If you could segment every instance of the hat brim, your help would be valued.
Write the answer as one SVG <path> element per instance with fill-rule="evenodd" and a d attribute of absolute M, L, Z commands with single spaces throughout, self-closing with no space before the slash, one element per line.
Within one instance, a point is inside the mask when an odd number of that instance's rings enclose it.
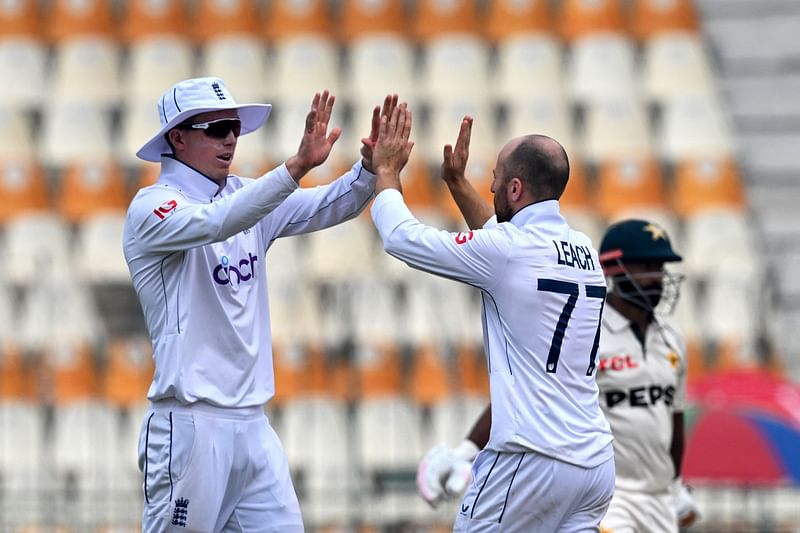
<path fill-rule="evenodd" d="M 241 105 L 204 107 L 195 108 L 179 113 L 171 120 L 156 134 L 136 152 L 136 156 L 143 160 L 153 162 L 160 162 L 162 154 L 170 154 L 172 150 L 164 137 L 166 133 L 192 116 L 207 112 L 223 110 L 236 110 L 242 123 L 241 136 L 250 133 L 258 129 L 267 121 L 272 108 L 271 104 L 245 104 Z"/>

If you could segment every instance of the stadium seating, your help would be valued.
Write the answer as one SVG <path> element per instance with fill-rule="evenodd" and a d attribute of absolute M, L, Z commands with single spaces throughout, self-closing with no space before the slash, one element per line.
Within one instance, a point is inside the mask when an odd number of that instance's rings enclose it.
<path fill-rule="evenodd" d="M 798 128 L 798 9 L 791 0 L 507 0 L 478 1 L 325 0 L 123 0 L 0 0 L 0 71 L 8 78 L 0 111 L 0 248 L 4 253 L 0 291 L 0 530 L 20 533 L 137 531 L 141 514 L 141 476 L 136 464 L 139 431 L 148 405 L 145 397 L 153 370 L 149 343 L 120 245 L 125 209 L 134 191 L 156 181 L 160 167 L 136 159 L 135 152 L 159 127 L 155 101 L 176 80 L 203 74 L 223 77 L 238 101 L 274 103 L 273 116 L 262 131 L 240 138 L 232 173 L 257 178 L 296 152 L 313 92 L 329 88 L 338 98 L 332 122 L 343 134 L 327 162 L 304 177 L 300 185 L 308 189 L 331 182 L 354 161 L 374 109 L 388 92 L 396 92 L 413 110 L 415 150 L 403 176 L 404 197 L 418 220 L 444 230 L 463 230 L 467 226 L 439 176 L 443 144 L 454 144 L 463 115 L 475 117 L 468 177 L 488 203 L 497 152 L 509 138 L 530 133 L 550 135 L 565 145 L 571 161 L 570 181 L 561 203 L 563 215 L 597 245 L 607 224 L 628 217 L 648 218 L 665 227 L 685 261 L 667 268 L 688 274 L 674 317 L 687 338 L 691 382 L 706 373 L 777 360 L 776 368 L 797 366 L 800 299 L 796 196 Z M 270 242 L 267 259 L 276 395 L 266 408 L 287 452 L 308 530 L 317 532 L 450 531 L 458 501 L 431 512 L 414 493 L 414 472 L 421 455 L 436 442 L 458 443 L 488 402 L 488 379 L 482 341 L 479 292 L 414 270 L 383 252 L 367 212 L 344 226 Z"/>

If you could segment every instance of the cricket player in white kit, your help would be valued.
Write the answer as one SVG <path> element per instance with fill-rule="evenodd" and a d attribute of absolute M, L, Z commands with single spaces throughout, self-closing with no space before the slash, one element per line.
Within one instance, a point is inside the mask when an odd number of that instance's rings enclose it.
<path fill-rule="evenodd" d="M 690 526 L 700 515 L 680 477 L 680 470 L 684 444 L 683 414 L 687 365 L 685 341 L 680 332 L 655 309 L 669 313 L 677 299 L 682 276 L 664 270 L 664 263 L 682 261 L 681 256 L 675 253 L 666 232 L 655 223 L 643 220 L 623 220 L 609 227 L 600 245 L 600 260 L 609 282 L 609 291 L 601 330 L 597 379 L 600 390 L 601 404 L 615 436 L 614 446 L 617 473 L 615 494 L 602 526 L 603 533 L 677 533 L 679 526 Z"/>
<path fill-rule="evenodd" d="M 389 120 L 383 117 L 373 160 L 377 176 L 376 196 L 371 212 L 387 252 L 418 269 L 471 285 L 481 290 L 485 347 L 490 378 L 491 435 L 472 465 L 473 480 L 465 496 L 453 530 L 459 532 L 596 532 L 613 494 L 614 467 L 611 431 L 599 407 L 595 360 L 606 286 L 596 251 L 586 236 L 571 229 L 559 212 L 558 200 L 567 184 L 569 165 L 565 151 L 555 140 L 542 136 L 525 136 L 511 140 L 498 155 L 492 188 L 496 214 L 482 204 L 469 215 L 470 232 L 452 233 L 425 226 L 415 219 L 403 201 L 399 172 L 407 161 L 413 143 L 409 142 L 411 115 L 407 108 L 398 106 Z M 472 188 L 464 176 L 472 119 L 464 119 L 455 150 L 446 146 L 443 172 L 460 187 Z M 460 207 L 464 201 L 475 205 L 476 191 L 455 198 Z"/>
<path fill-rule="evenodd" d="M 158 183 L 140 190 L 130 205 L 124 230 L 124 252 L 152 341 L 156 372 L 147 396 L 152 405 L 143 422 L 139 444 L 139 465 L 144 475 L 144 506 L 142 531 L 302 533 L 303 524 L 284 451 L 262 408 L 275 391 L 272 359 L 265 254 L 274 239 L 322 229 L 357 216 L 374 194 L 375 175 L 367 170 L 371 162 L 370 139 L 377 140 L 380 107 L 373 116 L 373 129 L 362 151 L 363 158 L 340 178 L 324 188 L 298 189 L 299 179 L 326 159 L 341 130 L 327 131 L 334 100 L 326 91 L 314 97 L 297 154 L 255 181 L 229 174 L 238 136 L 258 129 L 269 116 L 270 105 L 238 105 L 219 78 L 201 78 L 182 81 L 164 93 L 157 105 L 162 129 L 136 153 L 141 159 L 162 163 Z M 384 113 L 396 104 L 396 95 L 384 101 Z"/>

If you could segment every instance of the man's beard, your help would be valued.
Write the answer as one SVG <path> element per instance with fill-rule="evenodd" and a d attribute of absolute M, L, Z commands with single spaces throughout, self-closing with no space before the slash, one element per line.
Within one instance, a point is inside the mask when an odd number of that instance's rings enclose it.
<path fill-rule="evenodd" d="M 505 205 L 501 205 L 500 198 L 505 198 L 505 187 L 495 193 L 494 200 L 494 204 L 495 212 L 497 219 L 498 223 L 508 222 L 512 219 L 513 214 L 510 208 L 507 203 Z"/>
<path fill-rule="evenodd" d="M 661 285 L 642 287 L 640 291 L 628 277 L 615 281 L 615 291 L 619 294 L 626 300 L 648 311 L 653 311 L 661 301 L 663 290 Z"/>

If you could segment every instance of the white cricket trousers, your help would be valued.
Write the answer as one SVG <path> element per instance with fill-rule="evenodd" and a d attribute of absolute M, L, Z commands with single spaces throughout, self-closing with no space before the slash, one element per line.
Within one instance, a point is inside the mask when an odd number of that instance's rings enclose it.
<path fill-rule="evenodd" d="M 479 453 L 472 467 L 473 479 L 463 499 L 454 527 L 454 533 L 573 533 L 598 532 L 600 523 L 614 494 L 615 467 L 613 458 L 594 468 L 583 468 L 532 452 L 522 453 L 510 453 L 485 450 Z"/>
<path fill-rule="evenodd" d="M 607 513 L 602 522 L 601 532 L 606 533 L 679 533 L 677 512 L 674 507 L 674 498 L 668 489 L 658 493 L 650 493 L 636 492 L 617 488 Z"/>
<path fill-rule="evenodd" d="M 220 408 L 201 402 L 186 406 L 170 399 L 152 403 L 143 421 L 139 441 L 139 467 L 144 475 L 144 507 L 142 523 L 142 533 L 178 532 L 187 533 L 265 533 L 302 533 L 304 529 L 297 498 L 291 481 L 289 466 L 280 442 L 261 407 L 234 409 Z"/>

